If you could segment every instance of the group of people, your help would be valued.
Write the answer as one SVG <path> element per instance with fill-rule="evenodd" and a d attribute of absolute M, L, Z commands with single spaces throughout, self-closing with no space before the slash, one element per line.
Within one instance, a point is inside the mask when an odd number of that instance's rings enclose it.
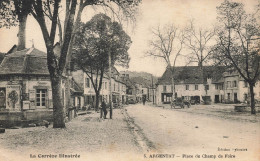
<path fill-rule="evenodd" d="M 103 99 L 101 105 L 102 112 L 104 112 L 104 119 L 106 119 L 107 111 L 107 106 L 106 101 L 107 100 Z M 143 105 L 145 105 L 146 99 L 144 96 L 142 100 L 143 101 Z"/>

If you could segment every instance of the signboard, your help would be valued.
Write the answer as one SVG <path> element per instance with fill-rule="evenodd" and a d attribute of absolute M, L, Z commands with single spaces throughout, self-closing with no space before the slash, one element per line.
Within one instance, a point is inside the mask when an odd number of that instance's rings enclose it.
<path fill-rule="evenodd" d="M 30 101 L 30 109 L 35 109 L 35 101 L 33 100 L 34 101 Z"/>
<path fill-rule="evenodd" d="M 47 84 L 47 82 L 41 82 L 39 81 L 37 82 L 38 86 L 46 86 Z"/>
<path fill-rule="evenodd" d="M 35 94 L 36 96 L 35 91 L 36 90 L 29 90 L 29 100 L 31 101 L 35 100 Z"/>
<path fill-rule="evenodd" d="M 30 108 L 30 101 L 23 101 L 23 110 L 29 110 Z"/>

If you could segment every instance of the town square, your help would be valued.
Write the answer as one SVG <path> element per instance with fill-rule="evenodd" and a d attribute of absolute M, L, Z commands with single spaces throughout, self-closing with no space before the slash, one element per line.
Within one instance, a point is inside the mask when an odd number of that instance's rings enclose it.
<path fill-rule="evenodd" d="M 23 160 L 82 160 L 86 161 L 114 160 L 122 161 L 149 160 L 185 160 L 255 161 L 259 161 L 260 137 L 260 7 L 260 0 L 217 0 L 213 1 L 201 0 L 91 0 L 1 0 L 0 5 L 0 149 L 0 161 Z"/>

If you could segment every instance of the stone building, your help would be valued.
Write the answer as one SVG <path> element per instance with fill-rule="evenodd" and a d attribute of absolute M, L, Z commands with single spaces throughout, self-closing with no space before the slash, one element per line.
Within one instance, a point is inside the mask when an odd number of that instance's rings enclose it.
<path fill-rule="evenodd" d="M 217 103 L 230 103 L 245 102 L 249 95 L 249 88 L 247 84 L 239 75 L 238 73 L 234 71 L 228 70 L 224 67 L 219 67 L 207 66 L 203 67 L 203 73 L 198 66 L 186 66 L 184 67 L 175 67 L 174 81 L 175 83 L 175 96 L 197 103 L 203 101 L 208 103 L 212 102 Z M 170 103 L 172 97 L 173 89 L 171 83 L 171 73 L 170 69 L 166 69 L 166 70 L 162 76 L 158 81 L 156 85 L 156 101 L 158 104 L 165 103 Z M 259 88 L 259 80 L 254 88 L 255 94 L 255 98 L 259 99 L 260 95 Z"/>
<path fill-rule="evenodd" d="M 73 78 L 83 89 L 83 95 L 81 101 L 81 106 L 87 106 L 92 105 L 90 106 L 95 106 L 96 94 L 93 85 L 89 76 L 81 70 L 77 70 L 73 72 L 72 73 Z M 117 68 L 112 68 L 111 86 L 112 94 L 112 99 L 113 103 L 121 104 L 125 104 L 126 103 L 127 93 L 127 89 L 126 84 L 122 78 L 120 74 L 116 69 Z M 109 102 L 110 95 L 109 82 L 109 75 L 107 71 L 103 74 L 102 85 L 100 92 L 99 100 L 100 104 L 103 98 L 108 102 Z M 93 72 L 92 76 L 94 81 L 96 80 L 96 76 Z M 98 78 L 98 82 L 100 78 L 100 76 L 99 75 Z"/>
<path fill-rule="evenodd" d="M 52 91 L 50 78 L 49 73 L 47 66 L 47 54 L 33 47 L 18 51 L 13 50 L 13 52 L 5 54 L 5 56 L 0 66 L 0 122 L 9 123 L 17 123 L 23 121 L 48 120 L 52 120 L 53 116 L 53 108 Z M 67 102 L 65 96 L 65 90 L 66 88 L 65 83 L 66 77 L 61 81 L 62 85 L 63 103 L 66 108 L 67 106 Z M 71 93 L 76 94 L 77 90 L 73 89 Z"/>

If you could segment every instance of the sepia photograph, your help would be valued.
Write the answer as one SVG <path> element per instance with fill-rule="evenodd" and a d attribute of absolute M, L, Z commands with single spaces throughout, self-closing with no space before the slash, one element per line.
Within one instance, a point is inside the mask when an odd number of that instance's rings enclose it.
<path fill-rule="evenodd" d="M 152 161 L 260 161 L 260 0 L 0 0 L 0 161 Z"/>

